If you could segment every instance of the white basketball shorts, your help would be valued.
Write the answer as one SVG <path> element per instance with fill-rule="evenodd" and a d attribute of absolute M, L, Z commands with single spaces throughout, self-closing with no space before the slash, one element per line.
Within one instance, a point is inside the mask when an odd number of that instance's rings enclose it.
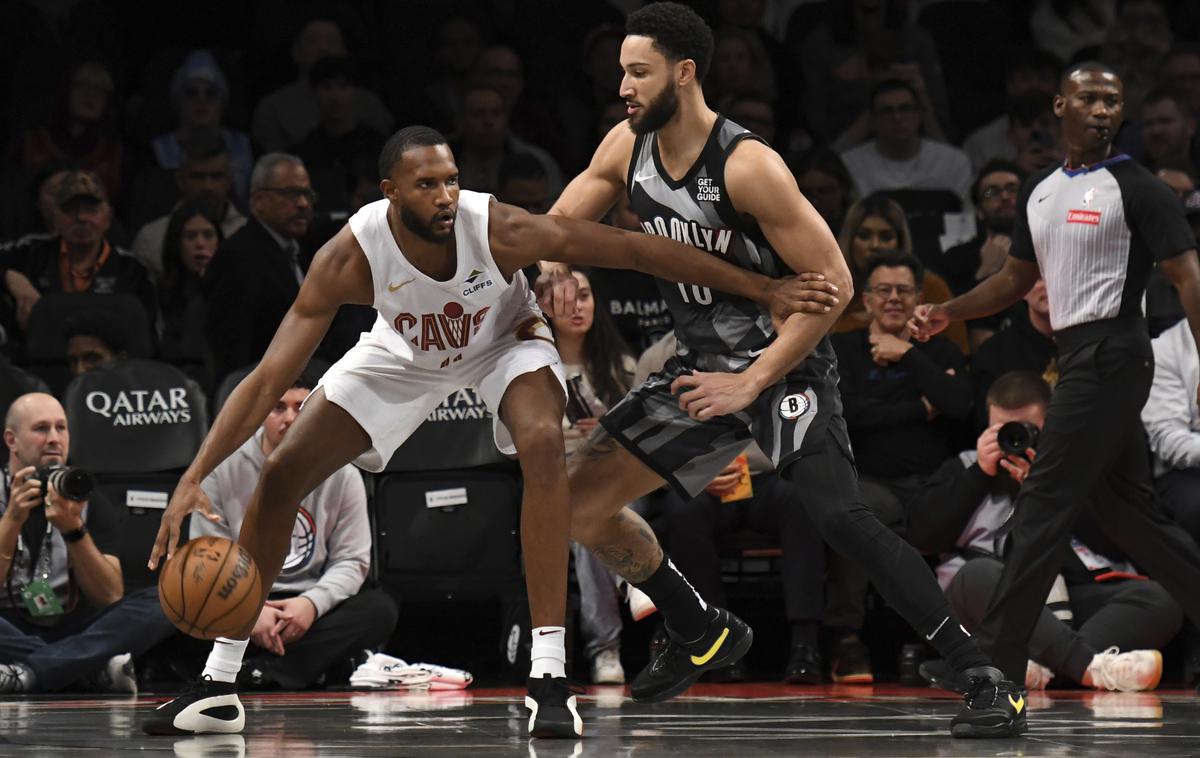
<path fill-rule="evenodd" d="M 372 448 L 357 458 L 355 464 L 368 471 L 381 471 L 396 451 L 448 395 L 466 387 L 475 388 L 493 416 L 494 441 L 500 451 L 509 455 L 517 452 L 510 433 L 500 419 L 500 403 L 509 384 L 520 375 L 551 367 L 565 395 L 566 387 L 560 357 L 543 321 L 536 329 L 523 329 L 521 339 L 512 332 L 489 345 L 471 357 L 444 369 L 430 369 L 414 366 L 384 348 L 368 334 L 363 334 L 359 342 L 325 373 L 317 387 L 324 387 L 326 399 L 347 411 L 372 439 Z"/>

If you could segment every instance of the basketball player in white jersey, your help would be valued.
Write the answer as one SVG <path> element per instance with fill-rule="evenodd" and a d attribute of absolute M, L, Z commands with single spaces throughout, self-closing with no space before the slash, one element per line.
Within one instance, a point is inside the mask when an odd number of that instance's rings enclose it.
<path fill-rule="evenodd" d="M 568 497 L 561 424 L 566 392 L 558 354 L 521 270 L 539 259 L 639 269 L 662 277 L 733 292 L 761 303 L 780 321 L 796 310 L 824 312 L 837 302 L 824 282 L 805 276 L 784 283 L 728 265 L 691 247 L 649 235 L 634 234 L 591 223 L 534 215 L 458 187 L 458 167 L 443 135 L 425 127 L 407 127 L 391 137 L 379 157 L 384 199 L 365 206 L 318 252 L 299 293 L 258 366 L 232 393 L 165 510 L 149 567 L 174 553 L 186 514 L 215 519 L 199 483 L 252 434 L 310 358 L 341 304 L 372 304 L 380 314 L 373 328 L 324 376 L 282 444 L 267 459 L 237 540 L 256 560 L 265 597 L 281 568 L 300 500 L 348 461 L 377 472 L 447 394 L 474 385 L 494 415 L 495 442 L 503 452 L 516 452 L 523 472 L 522 541 L 534 634 L 528 704 L 530 736 L 576 737 L 583 727 L 565 678 L 564 630 L 568 545 Z M 190 691 L 159 707 L 141 726 L 150 734 L 240 732 L 245 713 L 236 693 L 236 680 L 248 639 L 217 639 L 200 681 Z"/>

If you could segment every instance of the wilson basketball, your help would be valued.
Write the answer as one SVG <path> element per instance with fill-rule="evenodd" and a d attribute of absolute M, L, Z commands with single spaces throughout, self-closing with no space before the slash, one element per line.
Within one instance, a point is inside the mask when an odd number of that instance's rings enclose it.
<path fill-rule="evenodd" d="M 256 565 L 248 552 L 228 539 L 217 537 L 201 537 L 185 543 L 162 568 L 158 581 L 160 606 L 173 624 L 186 634 L 201 639 L 243 636 L 250 631 L 259 614 L 261 595 L 261 579 Z"/>

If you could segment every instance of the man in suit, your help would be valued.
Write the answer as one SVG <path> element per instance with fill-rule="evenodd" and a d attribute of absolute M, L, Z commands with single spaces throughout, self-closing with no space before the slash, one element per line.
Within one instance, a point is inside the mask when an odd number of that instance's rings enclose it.
<path fill-rule="evenodd" d="M 305 236 L 312 221 L 315 197 L 304 163 L 295 156 L 272 152 L 259 159 L 251 175 L 251 216 L 246 225 L 222 244 L 210 264 L 206 277 L 207 322 L 206 334 L 213 355 L 215 375 L 217 379 L 260 358 L 298 292 L 304 275 L 299 240 Z"/>

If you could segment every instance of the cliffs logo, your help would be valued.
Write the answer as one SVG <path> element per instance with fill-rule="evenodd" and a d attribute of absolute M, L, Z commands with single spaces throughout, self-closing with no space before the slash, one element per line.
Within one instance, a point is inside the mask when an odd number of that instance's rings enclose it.
<path fill-rule="evenodd" d="M 192 418 L 192 411 L 187 399 L 186 387 L 171 387 L 164 392 L 160 390 L 142 390 L 120 391 L 114 394 L 101 391 L 89 392 L 85 398 L 86 407 L 92 412 L 112 421 L 112 426 L 145 426 L 189 423 Z"/>
<path fill-rule="evenodd" d="M 478 333 L 490 308 L 485 307 L 474 313 L 465 311 L 462 305 L 456 302 L 449 302 L 444 305 L 441 313 L 429 313 L 417 315 L 405 312 L 397 315 L 393 322 L 394 329 L 422 351 L 436 350 L 440 351 L 461 349 L 468 346 L 471 336 Z"/>
<path fill-rule="evenodd" d="M 494 282 L 486 273 L 474 268 L 470 274 L 463 282 L 464 286 L 462 293 L 463 296 L 469 296 L 474 293 L 487 287 L 493 286 Z"/>

